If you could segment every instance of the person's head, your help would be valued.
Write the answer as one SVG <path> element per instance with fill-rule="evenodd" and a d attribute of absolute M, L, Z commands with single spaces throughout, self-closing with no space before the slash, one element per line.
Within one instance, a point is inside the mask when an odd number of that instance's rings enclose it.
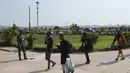
<path fill-rule="evenodd" d="M 49 38 L 51 34 L 51 32 L 48 32 L 46 34 Z"/>
<path fill-rule="evenodd" d="M 64 38 L 64 35 L 63 34 L 59 34 L 60 41 L 61 40 L 65 39 Z"/>
<path fill-rule="evenodd" d="M 23 34 L 23 31 L 21 30 L 19 30 L 19 34 Z"/>

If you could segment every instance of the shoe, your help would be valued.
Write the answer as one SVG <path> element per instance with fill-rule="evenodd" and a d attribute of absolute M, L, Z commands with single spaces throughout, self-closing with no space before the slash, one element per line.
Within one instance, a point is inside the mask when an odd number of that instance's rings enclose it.
<path fill-rule="evenodd" d="M 51 68 L 49 67 L 45 70 L 49 70 Z"/>
<path fill-rule="evenodd" d="M 90 61 L 86 61 L 88 62 L 85 62 L 85 64 L 90 64 Z"/>
<path fill-rule="evenodd" d="M 115 60 L 118 61 L 117 57 Z"/>
<path fill-rule="evenodd" d="M 56 64 L 57 63 L 53 63 L 52 67 L 54 67 Z"/>
<path fill-rule="evenodd" d="M 49 68 L 44 71 L 47 71 L 51 68 Z"/>
<path fill-rule="evenodd" d="M 19 58 L 20 61 L 23 61 L 21 60 L 23 59 Z"/>
<path fill-rule="evenodd" d="M 124 56 L 123 58 L 119 59 L 121 60 L 125 60 Z"/>
<path fill-rule="evenodd" d="M 28 60 L 28 58 L 23 58 L 26 60 Z"/>
<path fill-rule="evenodd" d="M 73 73 L 74 73 L 74 71 L 70 72 Z"/>

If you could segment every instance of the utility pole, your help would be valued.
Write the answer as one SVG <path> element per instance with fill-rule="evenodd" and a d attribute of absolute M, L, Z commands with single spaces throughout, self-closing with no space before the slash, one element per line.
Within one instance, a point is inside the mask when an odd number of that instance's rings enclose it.
<path fill-rule="evenodd" d="M 37 11 L 37 31 L 38 31 L 39 23 L 39 18 L 38 17 L 39 17 L 38 13 L 39 13 L 38 9 L 40 8 L 38 7 L 39 3 L 38 0 L 36 3 L 37 5 L 37 9 L 36 7 Z"/>
<path fill-rule="evenodd" d="M 65 34 L 67 34 L 67 22 L 66 21 L 65 25 L 66 23 Z"/>
<path fill-rule="evenodd" d="M 31 29 L 31 27 L 30 16 L 30 5 L 29 7 L 29 33 Z"/>
<path fill-rule="evenodd" d="M 69 20 L 68 22 L 67 20 L 66 25 L 66 33 L 68 29 L 69 28 L 67 28 Z"/>

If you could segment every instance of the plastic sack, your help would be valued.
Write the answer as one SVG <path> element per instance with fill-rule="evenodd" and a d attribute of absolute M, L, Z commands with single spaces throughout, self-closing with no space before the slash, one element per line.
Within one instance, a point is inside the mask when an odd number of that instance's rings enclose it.
<path fill-rule="evenodd" d="M 65 63 L 66 67 L 66 72 L 69 73 L 75 70 L 75 66 L 76 65 L 72 64 L 71 58 L 66 58 L 66 65 Z"/>

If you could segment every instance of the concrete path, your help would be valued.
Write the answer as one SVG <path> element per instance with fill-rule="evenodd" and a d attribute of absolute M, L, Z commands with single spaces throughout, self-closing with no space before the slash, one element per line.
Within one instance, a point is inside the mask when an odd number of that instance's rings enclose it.
<path fill-rule="evenodd" d="M 0 51 L 13 52 L 17 52 L 17 48 L 13 47 L 0 47 Z"/>
<path fill-rule="evenodd" d="M 126 50 L 122 51 L 124 52 L 126 59 L 121 61 L 115 62 L 114 60 L 117 55 L 117 51 L 107 52 L 100 52 L 90 53 L 91 62 L 90 65 L 86 65 L 84 64 L 85 60 L 85 58 L 84 54 L 72 54 L 71 57 L 73 62 L 76 66 L 76 68 L 75 73 L 130 73 L 130 50 Z M 60 54 L 52 54 L 52 60 L 54 60 L 57 64 L 56 66 L 48 71 L 45 71 L 47 67 L 47 62 L 44 58 L 45 54 L 43 53 L 37 53 L 31 52 L 27 52 L 27 56 L 30 58 L 34 58 L 36 59 L 31 59 L 27 60 L 19 61 L 17 56 L 17 52 L 8 52 L 0 51 L 0 73 L 62 73 L 61 67 L 60 64 Z"/>

